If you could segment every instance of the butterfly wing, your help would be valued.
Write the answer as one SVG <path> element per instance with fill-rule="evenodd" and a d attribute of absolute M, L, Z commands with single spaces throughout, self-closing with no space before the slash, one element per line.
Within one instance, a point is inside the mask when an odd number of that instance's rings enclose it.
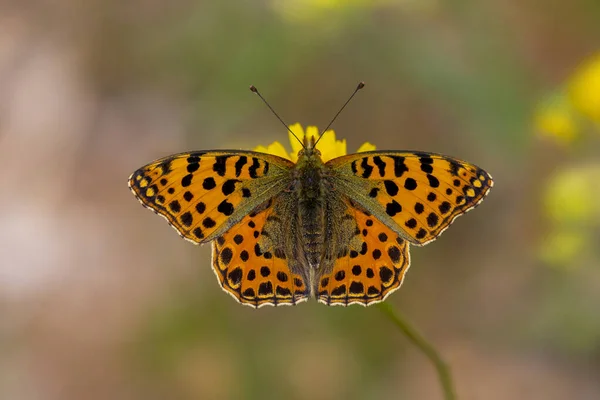
<path fill-rule="evenodd" d="M 195 243 L 204 243 L 215 239 L 244 218 L 249 213 L 258 206 L 284 189 L 289 184 L 290 170 L 294 165 L 291 161 L 275 156 L 256 152 L 232 150 L 184 153 L 171 156 L 157 160 L 135 171 L 129 178 L 129 187 L 142 204 L 165 218 L 178 232 L 181 236 Z"/>
<path fill-rule="evenodd" d="M 456 218 L 478 205 L 488 193 L 493 185 L 492 177 L 484 170 L 472 164 L 458 159 L 432 153 L 414 152 L 397 152 L 376 151 L 346 155 L 332 160 L 325 164 L 333 171 L 333 181 L 341 190 L 393 230 L 412 243 L 418 245 L 424 245 L 436 239 Z"/>
<path fill-rule="evenodd" d="M 308 299 L 309 292 L 302 276 L 291 272 L 283 250 L 275 246 L 269 235 L 280 230 L 272 225 L 282 220 L 278 217 L 273 201 L 269 201 L 261 211 L 247 215 L 241 221 L 215 240 L 212 247 L 213 252 L 213 269 L 223 289 L 240 302 L 257 308 L 266 305 L 277 305 L 284 304 L 293 305 Z"/>
<path fill-rule="evenodd" d="M 351 216 L 356 225 L 353 236 L 350 240 L 348 251 L 344 251 L 335 261 L 331 272 L 320 276 L 318 281 L 317 298 L 319 302 L 329 305 L 342 305 L 357 304 L 368 305 L 383 301 L 390 294 L 401 286 L 405 274 L 410 264 L 409 246 L 408 242 L 372 215 L 348 201 L 345 215 Z"/>

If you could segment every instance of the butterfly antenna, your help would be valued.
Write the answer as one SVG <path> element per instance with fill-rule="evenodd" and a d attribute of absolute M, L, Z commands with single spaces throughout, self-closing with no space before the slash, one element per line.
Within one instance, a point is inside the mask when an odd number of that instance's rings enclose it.
<path fill-rule="evenodd" d="M 280 117 L 269 104 L 260 93 L 257 88 L 253 85 L 251 85 L 250 88 L 251 91 L 257 94 L 260 98 L 262 100 L 275 116 L 298 141 L 299 141 L 303 148 L 305 147 L 304 144 L 289 127 Z"/>
<path fill-rule="evenodd" d="M 361 89 L 365 86 L 365 82 L 360 82 L 354 91 L 348 99 L 343 105 L 326 127 L 322 132 L 318 139 L 316 140 L 314 147 L 318 143 L 323 136 L 323 135 L 330 127 L 344 109 L 360 89 Z"/>

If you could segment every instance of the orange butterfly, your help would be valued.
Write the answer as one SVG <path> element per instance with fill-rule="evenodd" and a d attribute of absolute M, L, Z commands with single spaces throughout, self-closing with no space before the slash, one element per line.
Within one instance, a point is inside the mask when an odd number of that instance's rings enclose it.
<path fill-rule="evenodd" d="M 223 289 L 243 304 L 259 307 L 266 305 L 296 304 L 312 297 L 327 305 L 372 304 L 382 301 L 400 286 L 410 264 L 409 245 L 424 245 L 436 239 L 456 218 L 478 205 L 494 185 L 491 176 L 479 167 L 458 159 L 433 153 L 402 151 L 372 151 L 341 156 L 324 162 L 314 136 L 306 135 L 296 163 L 275 155 L 249 151 L 223 150 L 177 154 L 153 162 L 135 171 L 129 179 L 129 186 L 141 203 L 166 219 L 184 238 L 198 244 L 212 242 L 213 268 Z"/>

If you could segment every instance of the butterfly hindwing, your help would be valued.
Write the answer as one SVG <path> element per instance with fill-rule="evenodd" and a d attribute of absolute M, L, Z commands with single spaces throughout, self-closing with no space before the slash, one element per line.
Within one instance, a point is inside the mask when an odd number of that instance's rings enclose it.
<path fill-rule="evenodd" d="M 335 260 L 331 273 L 320 276 L 318 284 L 317 297 L 319 302 L 329 305 L 344 305 L 355 304 L 370 305 L 384 300 L 387 296 L 400 287 L 410 264 L 409 243 L 372 215 L 349 202 L 346 214 L 352 216 L 356 225 L 355 235 L 350 241 L 350 248 Z"/>
<path fill-rule="evenodd" d="M 269 225 L 265 223 L 270 216 L 270 221 L 277 220 L 274 216 L 275 208 L 269 205 L 261 211 L 247 215 L 238 223 L 213 242 L 213 268 L 223 289 L 230 294 L 240 302 L 257 308 L 266 305 L 296 304 L 307 300 L 309 293 L 306 284 L 301 276 L 291 272 L 284 252 L 277 248 L 273 248 L 272 243 L 269 239 Z"/>
<path fill-rule="evenodd" d="M 129 186 L 140 202 L 146 207 L 165 217 L 181 236 L 195 243 L 202 243 L 210 241 L 223 233 L 262 203 L 283 190 L 289 181 L 290 170 L 295 165 L 290 161 L 276 156 L 247 151 L 209 151 L 177 154 L 153 162 L 135 171 L 129 178 Z"/>
<path fill-rule="evenodd" d="M 488 193 L 493 184 L 491 176 L 485 171 L 474 165 L 458 159 L 431 153 L 413 152 L 375 152 L 356 153 L 334 159 L 325 164 L 334 171 L 336 185 L 350 197 L 388 226 L 393 228 L 404 238 L 417 245 L 424 245 L 436 239 L 456 218 L 478 205 Z"/>

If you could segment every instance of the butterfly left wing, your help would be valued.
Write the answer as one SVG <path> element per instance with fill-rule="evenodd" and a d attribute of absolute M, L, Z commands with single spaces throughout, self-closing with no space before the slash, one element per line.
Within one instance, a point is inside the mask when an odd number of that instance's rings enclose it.
<path fill-rule="evenodd" d="M 478 205 L 488 193 L 493 185 L 492 177 L 484 170 L 474 165 L 458 159 L 431 153 L 374 151 L 347 155 L 328 161 L 325 166 L 331 169 L 335 186 L 412 244 L 424 245 L 436 239 L 456 218 Z"/>
<path fill-rule="evenodd" d="M 275 206 L 276 199 L 259 208 L 259 211 L 248 214 L 241 221 L 215 240 L 212 246 L 212 263 L 213 269 L 223 289 L 241 303 L 257 308 L 266 305 L 294 305 L 308 299 L 309 291 L 303 277 L 291 271 L 283 250 L 277 246 L 277 241 L 273 241 L 273 236 L 280 231 L 279 227 L 273 227 L 282 219 L 278 218 Z"/>
<path fill-rule="evenodd" d="M 239 151 L 232 150 L 183 153 L 174 155 L 157 160 L 135 171 L 129 178 L 129 187 L 142 204 L 165 218 L 178 232 L 182 237 L 197 244 L 211 241 L 225 232 L 258 206 L 285 189 L 289 182 L 291 168 L 295 167 L 291 161 L 272 155 L 248 151 Z"/>

